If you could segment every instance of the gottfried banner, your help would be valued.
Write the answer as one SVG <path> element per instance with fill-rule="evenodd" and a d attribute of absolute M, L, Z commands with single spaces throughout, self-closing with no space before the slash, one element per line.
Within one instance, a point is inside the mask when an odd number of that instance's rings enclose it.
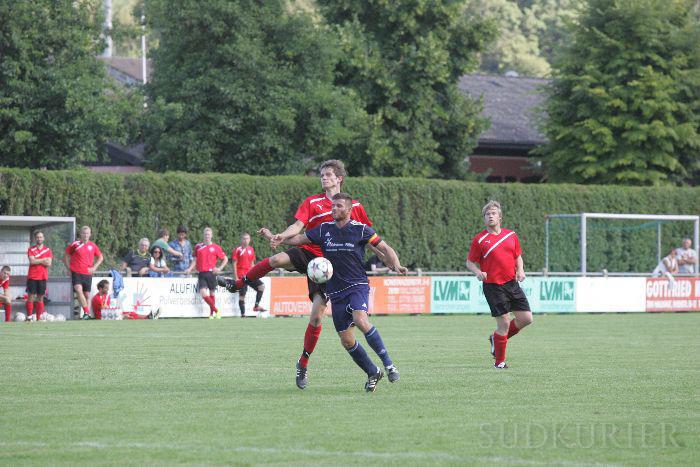
<path fill-rule="evenodd" d="M 677 278 L 673 281 L 663 278 L 649 278 L 646 282 L 646 311 L 652 312 L 663 311 L 700 311 L 700 279 L 696 278 Z"/>

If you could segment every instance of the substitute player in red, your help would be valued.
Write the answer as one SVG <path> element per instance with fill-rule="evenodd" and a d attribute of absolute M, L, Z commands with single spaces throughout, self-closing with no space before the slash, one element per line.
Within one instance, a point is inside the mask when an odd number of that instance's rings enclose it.
<path fill-rule="evenodd" d="M 0 268 L 0 303 L 4 307 L 5 313 L 5 322 L 10 322 L 12 319 L 12 311 L 10 287 L 10 274 L 11 270 L 10 266 L 5 265 Z"/>
<path fill-rule="evenodd" d="M 44 312 L 44 299 L 48 277 L 48 269 L 52 263 L 52 254 L 51 249 L 44 245 L 44 234 L 40 230 L 34 233 L 35 244 L 28 249 L 27 254 L 30 265 L 28 271 L 26 289 L 28 294 L 26 303 L 27 319 L 32 319 L 34 308 L 36 307 L 37 314 L 36 319 L 40 320 Z"/>
<path fill-rule="evenodd" d="M 495 360 L 494 368 L 501 369 L 509 368 L 505 361 L 508 339 L 515 335 L 526 326 L 532 323 L 532 315 L 527 298 L 518 283 L 524 281 L 525 275 L 521 247 L 516 232 L 501 227 L 502 215 L 500 203 L 491 200 L 481 209 L 486 228 L 473 238 L 466 265 L 468 269 L 474 273 L 479 281 L 483 281 L 483 291 L 497 325 L 496 331 L 489 337 L 491 352 Z M 514 320 L 509 317 L 510 311 L 514 314 Z"/>
<path fill-rule="evenodd" d="M 217 285 L 216 274 L 220 274 L 229 260 L 220 246 L 212 241 L 213 233 L 211 227 L 206 227 L 203 231 L 203 241 L 194 246 L 195 254 L 194 260 L 185 272 L 189 275 L 196 266 L 198 273 L 198 285 L 200 294 L 205 303 L 209 306 L 210 310 L 209 319 L 221 319 L 221 315 L 215 304 L 215 293 Z M 221 260 L 221 262 L 217 267 L 217 260 Z"/>
<path fill-rule="evenodd" d="M 87 226 L 83 226 L 80 231 L 80 239 L 73 242 L 65 249 L 64 262 L 66 266 L 71 272 L 71 282 L 81 307 L 81 319 L 88 319 L 90 316 L 88 306 L 88 298 L 90 293 L 92 282 L 92 275 L 102 262 L 104 258 L 100 250 L 96 244 L 90 241 L 91 233 L 91 229 Z"/>
<path fill-rule="evenodd" d="M 346 173 L 344 162 L 337 160 L 329 160 L 322 163 L 319 169 L 321 185 L 325 192 L 310 196 L 301 203 L 295 215 L 296 221 L 279 234 L 274 235 L 265 227 L 258 232 L 271 241 L 271 245 L 274 249 L 286 240 L 300 233 L 304 230 L 308 231 L 317 227 L 324 222 L 333 222 L 332 211 L 332 197 L 340 192 Z M 313 243 L 292 248 L 260 261 L 243 277 L 234 282 L 226 278 L 219 278 L 219 283 L 233 293 L 242 288 L 244 284 L 249 284 L 267 274 L 276 268 L 282 268 L 306 275 L 308 262 L 322 255 L 321 248 Z M 305 332 L 303 351 L 296 365 L 296 385 L 303 390 L 307 384 L 307 368 L 310 355 L 314 350 L 322 330 L 322 318 L 326 309 L 327 300 L 325 284 L 317 284 L 307 279 L 309 295 L 312 305 L 309 323 Z M 362 204 L 353 199 L 350 218 L 372 227 L 372 222 L 368 217 Z"/>
<path fill-rule="evenodd" d="M 256 262 L 255 252 L 254 248 L 250 246 L 251 240 L 250 234 L 245 233 L 241 235 L 241 244 L 231 253 L 231 259 L 234 275 L 234 281 L 244 277 Z M 239 290 L 239 306 L 241 317 L 245 317 L 245 298 L 248 287 L 256 289 L 256 296 L 253 311 L 258 312 L 262 312 L 267 311 L 259 305 L 265 289 L 263 282 L 259 279 L 257 279 L 245 285 Z"/>

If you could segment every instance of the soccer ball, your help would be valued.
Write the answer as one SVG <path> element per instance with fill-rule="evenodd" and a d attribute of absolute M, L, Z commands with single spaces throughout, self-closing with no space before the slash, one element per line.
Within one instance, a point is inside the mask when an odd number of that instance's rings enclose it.
<path fill-rule="evenodd" d="M 307 274 L 310 280 L 318 284 L 326 283 L 333 275 L 333 267 L 331 263 L 328 259 L 321 257 L 317 257 L 309 262 L 307 268 Z"/>
<path fill-rule="evenodd" d="M 61 314 L 59 314 L 55 316 L 55 321 L 66 321 L 66 317 L 63 315 Z"/>
<path fill-rule="evenodd" d="M 53 322 L 55 320 L 55 316 L 54 315 L 49 313 L 45 313 L 45 321 L 49 322 Z M 43 316 L 42 317 L 43 319 Z"/>
<path fill-rule="evenodd" d="M 15 316 L 15 321 L 18 322 L 22 322 L 26 321 L 26 316 L 24 313 L 20 312 L 17 312 Z"/>

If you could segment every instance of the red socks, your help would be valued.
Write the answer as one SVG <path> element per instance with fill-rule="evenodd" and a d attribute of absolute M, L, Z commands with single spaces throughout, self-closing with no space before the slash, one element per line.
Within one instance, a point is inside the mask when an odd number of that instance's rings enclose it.
<path fill-rule="evenodd" d="M 210 314 L 213 314 L 218 311 L 215 305 L 215 299 L 214 295 L 209 295 L 211 296 L 203 297 L 203 300 L 207 303 L 210 308 Z"/>
<path fill-rule="evenodd" d="M 508 340 L 508 336 L 503 336 L 498 334 L 494 332 L 493 336 L 494 338 L 495 362 L 496 365 L 500 364 L 500 363 L 505 361 L 506 357 L 506 348 Z"/>
<path fill-rule="evenodd" d="M 41 300 L 35 303 L 35 304 L 37 311 L 37 319 L 40 319 L 43 314 L 44 314 L 45 310 L 45 305 L 43 301 L 43 299 L 41 299 Z"/>
<path fill-rule="evenodd" d="M 11 303 L 4 303 L 5 315 L 5 322 L 9 322 L 11 321 L 12 309 Z"/>
<path fill-rule="evenodd" d="M 516 324 L 515 319 L 512 319 L 510 322 L 508 333 L 507 337 L 510 338 L 515 335 L 520 331 Z"/>
<path fill-rule="evenodd" d="M 25 307 L 26 307 L 27 317 L 29 317 L 33 315 L 34 303 L 33 301 L 29 300 L 27 300 Z M 38 319 L 40 318 L 40 314 L 37 318 Z"/>
<path fill-rule="evenodd" d="M 266 258 L 261 261 L 253 266 L 248 272 L 245 277 L 250 281 L 256 280 L 266 275 L 274 269 L 270 266 L 269 262 L 269 258 Z M 236 287 L 240 289 L 245 285 L 243 278 L 239 278 L 236 282 Z"/>
<path fill-rule="evenodd" d="M 306 368 L 308 364 L 308 362 L 310 355 L 314 350 L 320 336 L 322 329 L 322 325 L 315 327 L 310 324 L 309 323 L 305 332 L 304 341 L 304 349 L 300 358 L 299 361 L 301 367 Z"/>

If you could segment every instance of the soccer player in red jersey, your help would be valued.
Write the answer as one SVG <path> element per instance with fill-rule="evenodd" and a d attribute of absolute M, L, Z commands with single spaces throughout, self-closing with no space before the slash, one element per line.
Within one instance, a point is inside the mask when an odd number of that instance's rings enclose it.
<path fill-rule="evenodd" d="M 231 253 L 231 259 L 235 280 L 245 277 L 255 262 L 256 258 L 254 248 L 250 245 L 251 239 L 250 234 L 246 233 L 241 235 L 241 244 Z M 265 288 L 263 283 L 260 279 L 256 279 L 249 284 L 245 284 L 239 291 L 239 308 L 241 313 L 241 317 L 245 317 L 245 298 L 248 287 L 254 288 L 256 291 L 255 305 L 252 311 L 259 312 L 267 311 L 259 305 L 261 299 Z"/>
<path fill-rule="evenodd" d="M 473 238 L 467 261 L 467 268 L 475 274 L 478 280 L 483 281 L 483 291 L 497 325 L 496 331 L 489 337 L 491 352 L 495 360 L 494 368 L 501 369 L 509 368 L 505 362 L 507 341 L 532 322 L 533 318 L 527 298 L 518 283 L 524 281 L 525 275 L 521 247 L 516 232 L 501 227 L 502 213 L 500 204 L 496 201 L 490 201 L 481 209 L 486 228 Z M 510 311 L 514 313 L 514 320 L 509 317 Z"/>
<path fill-rule="evenodd" d="M 206 227 L 203 231 L 203 242 L 199 243 L 194 247 L 195 255 L 194 259 L 192 263 L 185 272 L 189 275 L 196 266 L 198 273 L 198 287 L 203 300 L 210 307 L 210 314 L 209 319 L 221 319 L 221 315 L 215 305 L 215 291 L 217 286 L 216 275 L 222 271 L 228 262 L 228 258 L 218 244 L 212 242 L 213 232 L 210 227 Z M 217 266 L 217 259 L 221 259 L 221 263 Z"/>
<path fill-rule="evenodd" d="M 92 275 L 103 261 L 104 257 L 96 244 L 90 241 L 91 233 L 91 229 L 87 226 L 83 226 L 80 231 L 80 239 L 70 244 L 65 251 L 64 262 L 66 266 L 71 272 L 71 281 L 81 307 L 81 319 L 88 319 L 90 316 L 88 306 L 88 298 L 90 293 L 92 281 Z"/>
<path fill-rule="evenodd" d="M 301 203 L 295 215 L 296 221 L 279 234 L 274 235 L 265 227 L 258 232 L 271 241 L 271 245 L 274 249 L 286 240 L 300 233 L 306 228 L 307 232 L 325 222 L 333 222 L 332 212 L 332 197 L 340 192 L 346 173 L 344 162 L 337 160 L 327 160 L 320 165 L 320 179 L 323 193 L 310 196 Z M 234 282 L 225 278 L 219 278 L 219 284 L 234 292 L 242 288 L 244 284 L 249 283 L 264 276 L 276 268 L 282 268 L 306 275 L 308 262 L 315 258 L 323 255 L 318 245 L 310 244 L 292 248 L 260 261 L 243 277 Z M 307 384 L 307 368 L 310 355 L 315 348 L 322 330 L 322 320 L 328 300 L 324 284 L 317 284 L 307 279 L 309 297 L 312 302 L 311 314 L 304 338 L 303 351 L 296 365 L 296 385 L 303 390 Z M 368 217 L 362 204 L 353 199 L 350 218 L 372 227 L 372 222 Z M 372 247 L 376 255 L 377 250 Z"/>
<path fill-rule="evenodd" d="M 97 283 L 97 293 L 93 297 L 91 301 L 91 305 L 93 313 L 94 318 L 101 321 L 102 315 L 102 310 L 110 306 L 109 286 L 109 282 L 103 279 Z"/>
<path fill-rule="evenodd" d="M 5 311 L 5 322 L 10 322 L 12 313 L 11 301 L 10 286 L 10 274 L 11 270 L 10 266 L 4 265 L 0 270 L 0 289 L 2 289 L 2 294 L 0 294 L 0 302 L 3 306 Z"/>
<path fill-rule="evenodd" d="M 35 245 L 30 247 L 27 252 L 30 266 L 28 270 L 26 290 L 28 295 L 26 303 L 27 318 L 29 319 L 33 315 L 34 307 L 36 307 L 37 313 L 36 319 L 40 320 L 44 311 L 44 298 L 46 291 L 46 285 L 48 278 L 48 269 L 52 263 L 52 250 L 44 245 L 44 234 L 40 230 L 34 233 Z"/>

